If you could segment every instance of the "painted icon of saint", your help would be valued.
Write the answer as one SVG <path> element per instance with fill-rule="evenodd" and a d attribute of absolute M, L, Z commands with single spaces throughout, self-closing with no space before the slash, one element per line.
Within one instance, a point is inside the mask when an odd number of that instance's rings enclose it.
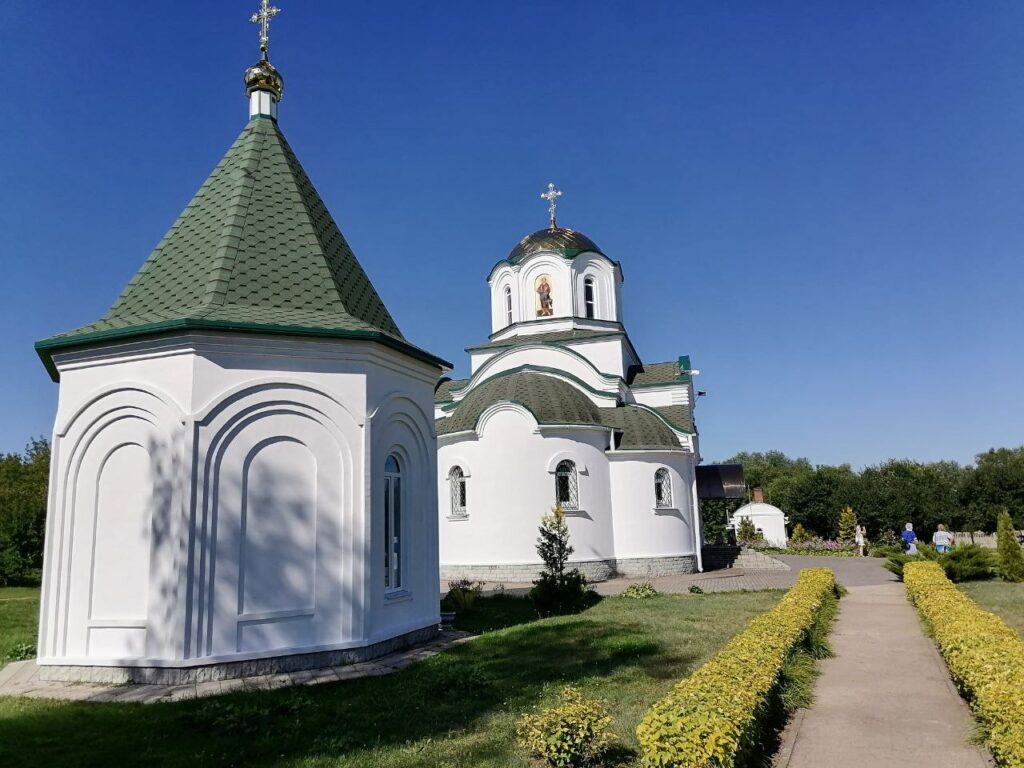
<path fill-rule="evenodd" d="M 538 296 L 537 317 L 553 316 L 553 303 L 551 286 L 546 275 L 538 277 L 536 291 Z"/>

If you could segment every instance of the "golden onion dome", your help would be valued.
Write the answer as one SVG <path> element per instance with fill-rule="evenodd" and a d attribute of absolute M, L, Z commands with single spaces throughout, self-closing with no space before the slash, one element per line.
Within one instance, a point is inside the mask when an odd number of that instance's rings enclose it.
<path fill-rule="evenodd" d="M 602 253 L 597 245 L 585 235 L 572 229 L 556 226 L 539 230 L 522 239 L 511 252 L 506 260 L 511 264 L 515 264 L 533 253 L 544 251 L 552 251 L 560 253 L 569 258 L 574 258 L 579 252 L 588 251 Z"/>
<path fill-rule="evenodd" d="M 284 80 L 282 74 L 265 58 L 246 70 L 244 77 L 247 97 L 255 90 L 266 90 L 272 92 L 279 102 L 283 97 Z"/>

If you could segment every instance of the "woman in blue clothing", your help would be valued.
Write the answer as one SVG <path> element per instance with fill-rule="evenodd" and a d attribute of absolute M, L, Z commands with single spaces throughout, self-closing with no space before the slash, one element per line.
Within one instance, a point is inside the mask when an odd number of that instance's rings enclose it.
<path fill-rule="evenodd" d="M 907 523 L 904 530 L 901 535 L 905 553 L 909 555 L 917 555 L 918 552 L 916 544 L 917 538 L 914 532 L 912 523 Z"/>

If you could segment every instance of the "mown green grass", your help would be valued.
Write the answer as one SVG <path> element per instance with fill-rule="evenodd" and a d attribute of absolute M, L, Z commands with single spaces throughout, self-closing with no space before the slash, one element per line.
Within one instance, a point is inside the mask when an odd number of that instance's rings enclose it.
<path fill-rule="evenodd" d="M 492 631 L 466 644 L 388 676 L 334 684 L 228 695 L 213 699 L 157 705 L 61 703 L 30 699 L 0 699 L 0 766 L 22 766 L 238 766 L 243 765 L 351 768 L 475 768 L 531 765 L 515 744 L 515 721 L 522 712 L 552 704 L 563 686 L 570 684 L 609 701 L 625 761 L 636 746 L 633 730 L 648 707 L 710 656 L 757 615 L 775 605 L 781 592 L 759 592 L 688 596 L 660 596 L 646 600 L 607 599 L 580 615 L 535 621 Z M 521 603 L 505 607 L 482 599 L 481 615 L 501 609 L 507 622 L 524 620 Z M 501 624 L 480 615 L 480 624 Z"/>
<path fill-rule="evenodd" d="M 34 646 L 36 641 L 39 604 L 39 589 L 28 587 L 0 587 L 0 667 L 12 660 L 24 658 L 29 655 L 34 656 Z"/>
<path fill-rule="evenodd" d="M 1020 634 L 1024 637 L 1024 583 L 1011 583 L 993 580 L 993 581 L 966 582 L 956 585 L 984 609 L 997 614 Z"/>

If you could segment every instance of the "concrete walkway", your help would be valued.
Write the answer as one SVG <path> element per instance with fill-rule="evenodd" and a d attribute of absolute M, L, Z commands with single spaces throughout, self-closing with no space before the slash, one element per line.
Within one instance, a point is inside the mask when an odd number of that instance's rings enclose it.
<path fill-rule="evenodd" d="M 970 712 L 953 686 L 944 663 L 932 641 L 926 637 L 915 610 L 907 600 L 902 583 L 889 583 L 848 587 L 850 593 L 840 601 L 840 610 L 830 638 L 835 657 L 823 661 L 812 707 L 798 713 L 783 736 L 783 745 L 774 763 L 775 768 L 891 768 L 985 768 L 994 764 L 985 751 L 968 743 L 974 723 Z"/>

